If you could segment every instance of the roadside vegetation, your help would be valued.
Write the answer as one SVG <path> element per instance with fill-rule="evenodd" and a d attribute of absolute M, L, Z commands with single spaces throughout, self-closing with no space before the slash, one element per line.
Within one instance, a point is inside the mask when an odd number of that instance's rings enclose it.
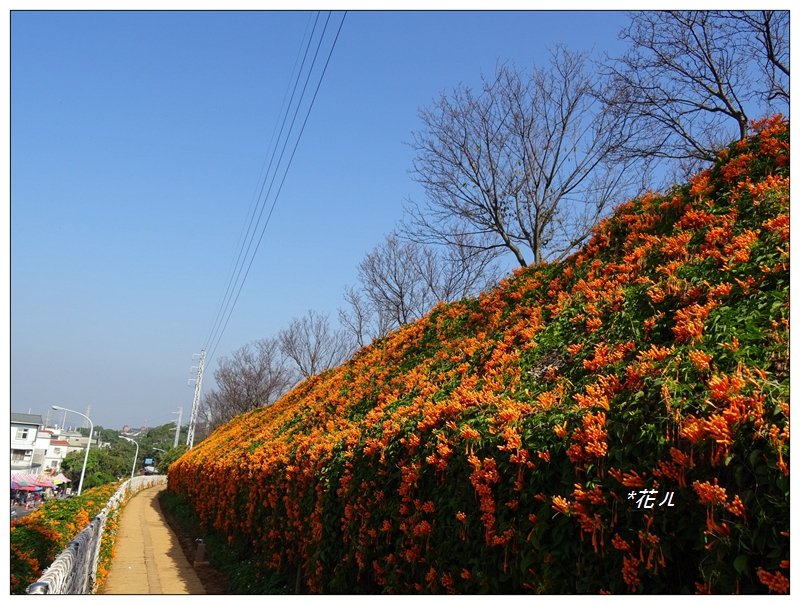
<path fill-rule="evenodd" d="M 116 482 L 85 490 L 80 496 L 63 499 L 48 500 L 38 509 L 22 518 L 11 521 L 10 534 L 11 594 L 25 594 L 25 589 L 39 578 L 44 571 L 66 547 L 69 542 L 101 512 L 121 484 Z M 99 584 L 105 579 L 112 554 L 112 548 L 117 526 L 117 516 L 115 512 L 107 518 L 100 554 L 97 576 Z"/>
<path fill-rule="evenodd" d="M 226 423 L 170 467 L 168 488 L 191 505 L 202 525 L 239 551 L 243 566 L 262 578 L 282 576 L 296 592 L 323 593 L 787 593 L 789 585 L 789 366 L 789 124 L 778 116 L 752 124 L 754 135 L 735 142 L 720 153 L 714 166 L 696 173 L 686 184 L 633 198 L 597 225 L 584 246 L 561 262 L 531 264 L 479 296 L 441 305 L 358 351 L 348 362 L 304 381 L 271 406 L 247 412 Z"/>
<path fill-rule="evenodd" d="M 106 505 L 111 497 L 134 470 L 137 475 L 142 472 L 145 457 L 152 457 L 160 472 L 165 475 L 167 467 L 185 452 L 185 445 L 172 449 L 174 424 L 170 423 L 149 430 L 136 438 L 140 451 L 136 468 L 133 467 L 135 446 L 120 438 L 120 431 L 98 427 L 98 435 L 109 447 L 90 447 L 84 478 L 83 492 L 80 496 L 47 500 L 36 510 L 21 518 L 11 521 L 10 577 L 12 594 L 23 594 L 28 585 L 37 580 L 45 570 L 66 547 L 68 542 L 76 537 Z M 97 574 L 97 586 L 103 586 L 113 554 L 119 510 L 115 509 L 107 518 L 102 539 Z M 66 456 L 62 464 L 62 471 L 72 481 L 73 490 L 77 490 L 84 459 L 84 452 L 74 452 Z"/>

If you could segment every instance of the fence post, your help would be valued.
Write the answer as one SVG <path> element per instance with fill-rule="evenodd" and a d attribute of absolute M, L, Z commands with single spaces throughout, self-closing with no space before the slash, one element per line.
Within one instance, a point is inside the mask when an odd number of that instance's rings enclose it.
<path fill-rule="evenodd" d="M 49 594 L 49 583 L 45 582 L 35 582 L 28 586 L 26 590 L 26 594 Z"/>

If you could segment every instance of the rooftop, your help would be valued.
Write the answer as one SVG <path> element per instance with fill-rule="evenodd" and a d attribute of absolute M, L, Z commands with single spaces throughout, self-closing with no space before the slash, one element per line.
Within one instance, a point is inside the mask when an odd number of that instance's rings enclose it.
<path fill-rule="evenodd" d="M 44 423 L 40 414 L 27 414 L 21 413 L 11 412 L 11 422 L 19 424 L 27 424 L 39 426 L 44 426 Z"/>

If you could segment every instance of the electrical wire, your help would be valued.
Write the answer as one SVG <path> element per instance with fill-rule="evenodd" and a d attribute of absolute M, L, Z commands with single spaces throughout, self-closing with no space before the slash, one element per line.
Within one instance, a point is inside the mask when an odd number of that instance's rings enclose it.
<path fill-rule="evenodd" d="M 261 227 L 261 231 L 252 253 L 250 251 L 255 235 L 255 228 L 250 238 L 243 258 L 250 258 L 243 276 L 240 275 L 245 262 L 239 267 L 234 280 L 232 275 L 225 297 L 229 303 L 220 307 L 217 318 L 226 317 L 223 324 L 216 320 L 210 336 L 206 343 L 211 352 L 207 359 L 207 364 L 212 359 L 226 329 L 251 269 L 256 255 L 261 244 L 286 179 L 289 170 L 303 134 L 329 64 L 347 14 L 345 10 L 332 43 L 298 134 L 296 136 L 293 147 L 265 221 Z M 263 199 L 256 224 L 256 229 L 260 223 L 288 144 L 314 68 L 331 16 L 330 10 L 327 18 L 308 72 L 285 139 L 267 192 Z M 230 286 L 235 283 L 239 284 L 233 288 L 237 291 L 232 299 L 227 292 L 233 293 Z M 259 194 L 260 199 L 268 176 L 266 173 Z M 295 91 L 302 71 L 302 65 L 295 83 Z M 288 110 L 291 105 L 291 100 L 284 117 L 283 125 L 288 117 Z M 243 241 L 239 258 L 244 247 Z M 277 146 L 277 142 L 273 152 L 273 158 Z M 273 164 L 270 159 L 270 169 Z M 309 46 L 313 35 L 309 39 Z"/>
<path fill-rule="evenodd" d="M 256 224 L 257 225 L 261 224 L 263 214 L 278 168 L 282 162 L 284 153 L 293 128 L 296 117 L 303 100 L 309 79 L 313 71 L 317 56 L 325 34 L 330 17 L 330 13 L 317 43 L 317 47 L 309 69 L 307 73 L 305 83 L 297 104 L 294 110 L 294 116 L 286 137 L 283 141 L 283 145 L 278 160 L 269 188 L 261 204 L 259 213 Z M 255 236 L 256 231 L 254 231 L 247 245 L 247 250 L 245 254 L 245 258 L 250 257 L 250 262 L 243 278 L 242 275 L 244 264 L 239 266 L 235 277 L 235 281 L 238 285 L 236 296 L 233 300 L 229 298 L 229 303 L 223 316 L 227 315 L 224 323 L 219 330 L 212 352 L 209 358 L 212 357 L 229 321 L 248 273 L 257 249 L 251 254 L 251 249 Z M 291 103 L 284 116 L 283 124 L 284 126 L 291 107 Z M 267 179 L 269 175 L 267 174 L 262 184 L 260 193 L 262 193 Z M 306 51 L 306 57 L 312 40 L 310 38 Z M 295 91 L 299 81 L 300 73 L 298 73 L 298 78 L 295 82 Z M 277 148 L 277 144 L 273 151 L 273 158 Z M 284 131 L 282 126 L 281 132 Z"/>
<path fill-rule="evenodd" d="M 311 18 L 310 13 L 296 58 L 294 67 L 285 91 L 281 106 L 281 110 L 277 117 L 262 167 L 263 178 L 259 178 L 260 188 L 258 182 L 254 191 L 254 199 L 251 208 L 249 222 L 243 232 L 242 238 L 225 292 L 220 300 L 218 311 L 211 330 L 202 349 L 208 350 L 209 344 L 215 340 L 221 325 L 221 319 L 230 305 L 234 285 L 239 278 L 244 261 L 243 256 L 246 247 L 249 252 L 258 224 L 253 224 L 260 204 L 262 209 L 259 215 L 260 219 L 266 199 L 259 203 L 267 179 L 271 170 L 277 147 L 282 136 L 288 114 L 291 108 L 300 78 L 302 74 L 319 18 L 319 11 L 317 11 L 313 28 L 306 42 L 306 36 Z M 291 87 L 292 95 L 287 105 L 286 98 Z M 297 69 L 301 53 L 303 54 L 303 61 Z M 280 131 L 275 137 L 279 122 L 281 126 Z M 283 121 L 279 118 L 283 112 Z M 267 159 L 269 155 L 269 164 L 267 167 Z M 268 153 L 271 146 L 272 154 Z M 305 53 L 302 52 L 305 45 Z"/>

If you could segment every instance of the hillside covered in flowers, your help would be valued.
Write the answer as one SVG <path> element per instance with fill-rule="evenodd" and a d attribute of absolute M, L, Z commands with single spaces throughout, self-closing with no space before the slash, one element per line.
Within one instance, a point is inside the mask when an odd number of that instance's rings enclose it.
<path fill-rule="evenodd" d="M 789 125 L 778 116 L 757 125 L 757 135 L 722 152 L 716 165 L 678 188 L 625 203 L 597 227 L 586 247 L 563 262 L 526 267 L 479 297 L 436 307 L 425 317 L 364 348 L 342 366 L 305 381 L 273 405 L 237 417 L 180 458 L 169 470 L 169 489 L 187 498 L 206 526 L 245 548 L 264 570 L 309 593 L 787 593 L 789 588 Z"/>

